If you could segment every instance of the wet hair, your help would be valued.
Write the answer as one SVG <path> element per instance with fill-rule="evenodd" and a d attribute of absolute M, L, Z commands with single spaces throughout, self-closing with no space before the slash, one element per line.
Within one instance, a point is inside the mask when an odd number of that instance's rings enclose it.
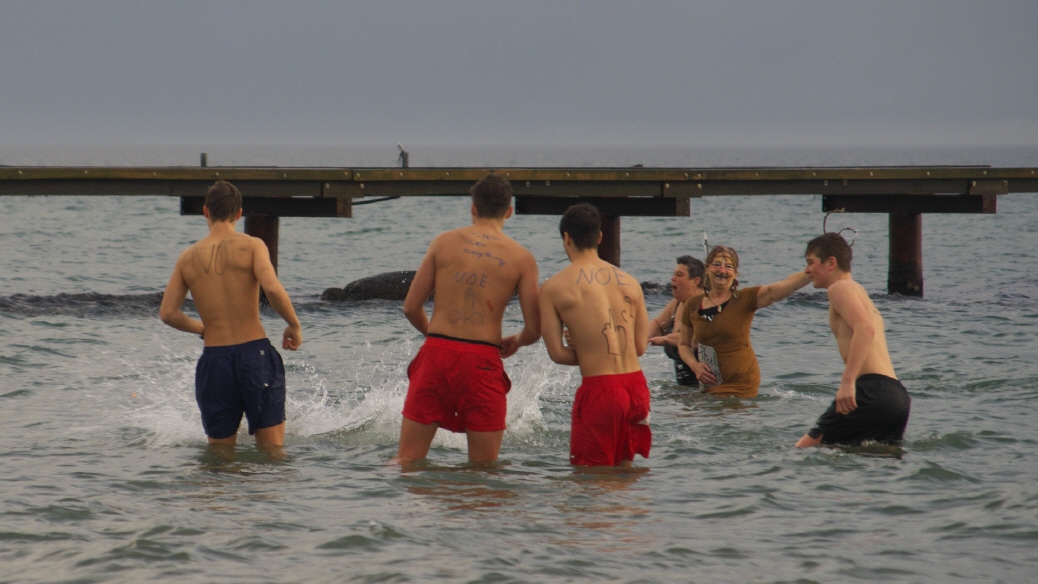
<path fill-rule="evenodd" d="M 578 249 L 582 250 L 597 247 L 601 230 L 601 215 L 597 208 L 586 202 L 570 206 L 562 216 L 559 226 L 560 236 L 568 233 Z"/>
<path fill-rule="evenodd" d="M 687 270 L 689 280 L 693 279 L 698 277 L 702 279 L 705 273 L 705 265 L 702 261 L 697 259 L 690 255 L 684 255 L 676 258 L 676 263 L 685 266 Z"/>
<path fill-rule="evenodd" d="M 505 177 L 491 173 L 471 187 L 470 191 L 476 210 L 477 217 L 481 218 L 498 219 L 504 217 L 510 205 L 513 192 L 510 182 Z"/>
<path fill-rule="evenodd" d="M 808 243 L 805 252 L 805 257 L 810 254 L 814 254 L 823 262 L 827 261 L 829 257 L 835 257 L 839 269 L 845 272 L 851 272 L 852 249 L 843 236 L 835 232 L 829 232 L 815 238 Z"/>
<path fill-rule="evenodd" d="M 238 212 L 242 207 L 242 196 L 239 190 L 232 184 L 223 180 L 217 180 L 208 190 L 205 199 L 205 205 L 209 211 L 209 218 L 213 221 L 234 221 Z"/>
<path fill-rule="evenodd" d="M 732 279 L 732 284 L 730 289 L 734 297 L 737 297 L 737 290 L 739 283 L 736 277 L 738 273 L 739 260 L 737 252 L 733 248 L 718 245 L 712 248 L 706 258 L 705 263 L 707 267 L 719 256 L 726 256 L 730 258 L 735 266 L 735 272 Z M 713 277 L 709 269 L 706 269 L 702 287 L 708 292 L 711 290 Z"/>

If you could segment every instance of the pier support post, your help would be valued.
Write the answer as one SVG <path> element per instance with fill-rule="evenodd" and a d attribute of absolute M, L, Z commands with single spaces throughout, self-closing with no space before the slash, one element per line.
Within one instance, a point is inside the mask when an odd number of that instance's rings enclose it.
<path fill-rule="evenodd" d="M 610 263 L 620 268 L 621 245 L 620 238 L 620 216 L 615 214 L 601 213 L 601 221 L 602 239 L 598 247 L 598 254 L 601 259 Z"/>
<path fill-rule="evenodd" d="M 279 227 L 279 217 L 266 215 L 249 215 L 245 217 L 244 229 L 246 234 L 263 240 L 267 247 L 271 261 L 276 273 L 278 265 L 277 258 Z"/>
<path fill-rule="evenodd" d="M 888 293 L 892 294 L 897 293 L 908 296 L 923 296 L 922 247 L 922 213 L 889 213 L 889 248 Z"/>

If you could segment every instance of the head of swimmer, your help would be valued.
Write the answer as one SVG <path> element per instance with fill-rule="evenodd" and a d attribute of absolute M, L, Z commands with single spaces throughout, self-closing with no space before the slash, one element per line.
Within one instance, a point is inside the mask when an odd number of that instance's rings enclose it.
<path fill-rule="evenodd" d="M 683 255 L 678 258 L 670 281 L 674 298 L 681 302 L 688 300 L 696 291 L 701 289 L 705 270 L 705 266 L 703 262 L 689 255 Z"/>
<path fill-rule="evenodd" d="M 574 253 L 585 251 L 592 249 L 596 250 L 602 238 L 601 225 L 601 215 L 597 208 L 586 202 L 570 206 L 565 212 L 560 220 L 559 229 L 567 255 L 572 259 Z"/>
<path fill-rule="evenodd" d="M 815 288 L 827 288 L 837 279 L 844 274 L 850 273 L 851 269 L 852 251 L 850 246 L 841 234 L 833 232 L 829 232 L 815 238 L 808 243 L 805 252 L 806 265 L 804 273 L 810 277 Z"/>
<path fill-rule="evenodd" d="M 232 184 L 226 181 L 218 180 L 207 191 L 203 208 L 203 213 L 210 224 L 217 222 L 235 222 L 240 218 L 242 211 L 242 196 L 239 190 Z"/>
<path fill-rule="evenodd" d="M 738 254 L 734 249 L 726 246 L 714 246 L 708 254 L 705 263 L 705 278 L 702 287 L 708 292 L 721 293 L 727 290 L 736 291 L 739 283 L 737 279 L 739 262 Z"/>
<path fill-rule="evenodd" d="M 471 187 L 472 205 L 471 212 L 474 220 L 479 219 L 503 220 L 508 218 L 512 215 L 513 209 L 511 204 L 513 189 L 507 178 L 495 173 L 491 173 Z"/>

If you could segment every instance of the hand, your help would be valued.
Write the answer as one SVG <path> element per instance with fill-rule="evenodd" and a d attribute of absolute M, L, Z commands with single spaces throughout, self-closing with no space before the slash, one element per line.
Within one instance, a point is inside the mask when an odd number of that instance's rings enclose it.
<path fill-rule="evenodd" d="M 697 363 L 691 366 L 695 372 L 697 378 L 702 385 L 717 385 L 717 379 L 711 371 L 710 367 L 702 363 Z"/>
<path fill-rule="evenodd" d="M 518 335 L 513 335 L 502 339 L 500 352 L 502 359 L 507 358 L 516 353 L 519 348 L 519 342 Z"/>
<path fill-rule="evenodd" d="M 294 351 L 298 349 L 302 342 L 302 336 L 300 327 L 287 326 L 283 333 L 283 341 L 282 345 L 283 349 Z"/>
<path fill-rule="evenodd" d="M 835 401 L 836 405 L 836 413 L 846 415 L 853 411 L 857 408 L 856 397 L 856 391 L 853 383 L 841 383 L 836 395 Z"/>
<path fill-rule="evenodd" d="M 660 346 L 667 345 L 666 337 L 660 336 L 655 336 L 657 337 L 652 337 L 648 339 L 649 344 L 656 346 Z"/>

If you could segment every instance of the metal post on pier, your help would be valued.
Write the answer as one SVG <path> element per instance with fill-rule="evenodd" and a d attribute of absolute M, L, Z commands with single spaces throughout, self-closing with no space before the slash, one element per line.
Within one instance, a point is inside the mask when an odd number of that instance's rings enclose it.
<path fill-rule="evenodd" d="M 888 294 L 898 293 L 907 296 L 923 296 L 922 245 L 922 213 L 889 213 L 889 247 Z"/>
<path fill-rule="evenodd" d="M 617 267 L 620 267 L 621 246 L 620 216 L 615 214 L 607 213 L 602 213 L 601 218 L 601 223 L 602 239 L 598 246 L 598 254 L 601 259 L 610 263 Z"/>
<path fill-rule="evenodd" d="M 267 246 L 271 262 L 276 272 L 278 265 L 277 257 L 279 230 L 279 217 L 266 215 L 249 215 L 245 217 L 244 228 L 246 234 L 255 237 L 260 238 Z"/>

